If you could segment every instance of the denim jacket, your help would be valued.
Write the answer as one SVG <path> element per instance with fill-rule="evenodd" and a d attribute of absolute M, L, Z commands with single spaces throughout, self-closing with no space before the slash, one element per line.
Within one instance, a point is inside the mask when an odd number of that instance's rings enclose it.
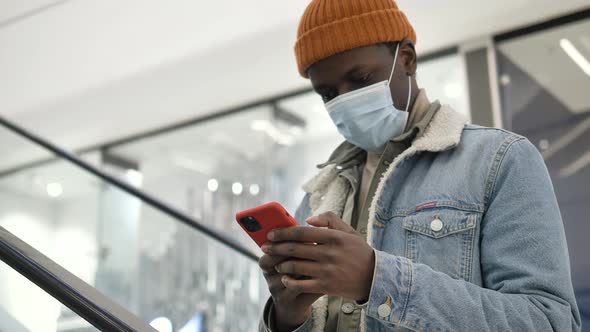
<path fill-rule="evenodd" d="M 361 331 L 580 331 L 581 324 L 571 281 L 568 251 L 561 217 L 551 182 L 542 158 L 534 146 L 526 138 L 504 130 L 468 125 L 462 115 L 444 106 L 436 114 L 423 134 L 389 166 L 382 178 L 370 208 L 367 242 L 375 249 L 374 275 L 368 303 L 356 307 L 362 310 Z M 301 222 L 310 216 L 339 208 L 340 194 L 347 184 L 338 176 L 339 167 L 332 165 L 324 168 L 306 187 L 307 194 L 294 217 Z M 312 315 L 296 332 L 323 331 L 326 317 L 326 300 L 324 296 L 314 304 Z M 266 316 L 261 325 L 261 331 L 268 331 Z"/>

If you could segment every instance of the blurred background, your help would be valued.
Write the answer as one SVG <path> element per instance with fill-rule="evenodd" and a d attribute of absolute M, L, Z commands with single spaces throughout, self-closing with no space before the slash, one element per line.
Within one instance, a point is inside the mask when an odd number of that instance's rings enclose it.
<path fill-rule="evenodd" d="M 311 90 L 309 82 L 298 77 L 293 51 L 298 20 L 309 1 L 305 0 L 247 2 L 235 0 L 198 1 L 108 0 L 0 0 L 0 115 L 79 156 L 83 160 L 149 194 L 257 254 L 257 248 L 241 231 L 234 220 L 234 212 L 274 199 L 293 212 L 304 194 L 299 188 L 342 140 L 319 99 Z M 162 331 L 254 331 L 269 292 L 255 262 L 105 181 L 50 153 L 0 125 L 0 224 L 123 306 Z M 470 117 L 474 124 L 506 128 L 528 137 L 540 149 L 549 169 L 561 208 L 568 239 L 573 281 L 586 328 L 590 332 L 590 246 L 587 240 L 590 229 L 590 8 L 589 0 L 500 0 L 487 2 L 463 0 L 399 0 L 399 4 L 417 30 L 419 59 L 418 82 L 433 100 L 438 99 Z M 6 265 L 0 262 L 0 331 L 92 331 L 91 325 L 32 284 Z"/>

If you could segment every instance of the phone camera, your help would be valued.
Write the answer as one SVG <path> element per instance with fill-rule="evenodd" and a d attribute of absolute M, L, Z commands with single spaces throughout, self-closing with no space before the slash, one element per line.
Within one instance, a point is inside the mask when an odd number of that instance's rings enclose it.
<path fill-rule="evenodd" d="M 240 222 L 248 232 L 256 232 L 262 229 L 262 227 L 258 221 L 253 217 L 252 216 L 248 216 L 243 218 L 242 219 L 241 217 Z"/>

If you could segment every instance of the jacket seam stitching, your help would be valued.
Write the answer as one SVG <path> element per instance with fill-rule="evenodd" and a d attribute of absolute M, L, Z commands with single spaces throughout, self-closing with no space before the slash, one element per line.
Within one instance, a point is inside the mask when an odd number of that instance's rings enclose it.
<path fill-rule="evenodd" d="M 413 284 L 413 265 L 410 260 L 406 260 L 406 264 L 403 264 L 408 266 L 409 276 L 409 280 L 408 291 L 405 298 L 404 304 L 400 318 L 400 325 L 403 324 L 403 323 L 405 319 L 406 311 L 412 290 Z"/>
<path fill-rule="evenodd" d="M 435 202 L 438 204 L 436 206 L 431 208 L 419 210 L 417 211 L 415 207 L 402 208 L 392 209 L 383 209 L 377 212 L 377 214 L 381 220 L 387 222 L 391 219 L 397 217 L 407 217 L 422 212 L 434 210 L 440 208 L 448 208 L 453 209 L 459 211 L 475 213 L 481 213 L 485 212 L 485 206 L 482 204 L 465 204 L 457 203 L 444 199 L 446 200 L 430 200 L 431 202 Z"/>
<path fill-rule="evenodd" d="M 473 255 L 475 243 L 476 242 L 475 240 L 476 228 L 471 229 L 471 237 L 470 235 L 471 242 L 467 249 L 466 258 L 466 266 L 467 270 L 465 276 L 465 277 L 467 281 L 471 281 L 472 276 L 473 272 L 473 259 L 474 259 Z"/>
<path fill-rule="evenodd" d="M 496 152 L 494 160 L 486 181 L 484 197 L 484 210 L 486 213 L 493 193 L 494 193 L 498 175 L 503 162 L 511 147 L 517 142 L 524 140 L 523 136 L 517 136 L 515 135 L 506 140 L 505 141 Z"/>

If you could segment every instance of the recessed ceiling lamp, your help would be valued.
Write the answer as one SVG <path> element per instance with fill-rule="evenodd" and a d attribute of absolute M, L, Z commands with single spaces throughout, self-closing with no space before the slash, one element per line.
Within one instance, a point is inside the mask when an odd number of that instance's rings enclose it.
<path fill-rule="evenodd" d="M 59 183 L 53 182 L 55 183 L 51 183 L 47 184 L 46 189 L 48 195 L 53 198 L 56 198 L 62 195 L 63 191 L 63 188 L 61 184 Z"/>
<path fill-rule="evenodd" d="M 560 40 L 560 45 L 566 53 L 589 77 L 590 75 L 590 62 L 584 56 L 575 46 L 569 39 L 564 38 Z"/>

